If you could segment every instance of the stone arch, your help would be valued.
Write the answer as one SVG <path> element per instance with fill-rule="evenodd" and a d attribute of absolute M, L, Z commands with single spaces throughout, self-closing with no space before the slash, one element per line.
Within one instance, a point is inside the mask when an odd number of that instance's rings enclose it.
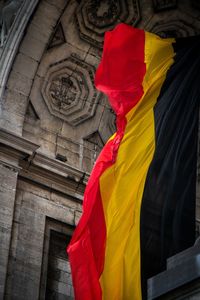
<path fill-rule="evenodd" d="M 23 122 L 29 100 L 29 96 L 35 74 L 44 51 L 47 47 L 55 27 L 62 14 L 64 9 L 69 2 L 62 0 L 57 1 L 51 0 L 42 0 L 31 18 L 31 15 L 38 1 L 25 1 L 24 8 L 22 12 L 24 18 L 20 19 L 21 14 L 19 14 L 16 24 L 20 28 L 20 32 L 17 31 L 18 35 L 15 42 L 15 48 L 13 45 L 13 36 L 16 35 L 16 28 L 12 28 L 14 32 L 10 32 L 10 38 L 12 42 L 11 46 L 8 40 L 4 49 L 7 49 L 9 57 L 7 59 L 7 74 L 11 68 L 9 76 L 4 73 L 3 75 L 3 82 L 1 86 L 2 90 L 2 105 L 0 126 L 14 132 L 19 135 L 22 135 Z M 28 3 L 30 4 L 28 14 L 24 10 L 27 9 Z M 25 30 L 26 27 L 26 31 L 22 40 L 22 34 Z M 27 19 L 29 19 L 29 23 L 27 26 Z M 22 27 L 20 21 L 24 22 Z M 3 55 L 1 59 L 5 59 Z M 13 60 L 14 55 L 15 56 L 14 63 Z"/>

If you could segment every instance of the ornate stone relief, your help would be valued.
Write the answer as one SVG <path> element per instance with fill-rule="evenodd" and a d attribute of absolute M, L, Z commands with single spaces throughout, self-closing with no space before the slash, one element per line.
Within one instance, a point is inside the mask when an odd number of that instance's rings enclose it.
<path fill-rule="evenodd" d="M 10 29 L 17 13 L 20 7 L 23 2 L 23 0 L 12 0 L 8 1 L 1 0 L 0 3 L 0 25 L 1 27 L 0 40 L 1 38 L 0 45 L 1 48 L 4 44 L 8 35 Z"/>
<path fill-rule="evenodd" d="M 42 90 L 42 94 L 47 105 L 50 111 L 53 115 L 58 117 L 64 120 L 71 125 L 75 126 L 81 123 L 90 118 L 94 115 L 99 98 L 100 94 L 95 88 L 93 83 L 94 79 L 95 70 L 93 66 L 79 59 L 74 55 L 72 55 L 66 59 L 51 65 L 46 75 L 46 79 L 43 85 Z"/>
<path fill-rule="evenodd" d="M 96 47 L 102 48 L 103 38 L 105 31 L 110 30 L 114 27 L 117 23 L 124 22 L 128 24 L 136 25 L 140 19 L 139 2 L 138 0 L 90 0 L 84 1 L 82 0 L 77 10 L 76 15 L 77 22 L 79 30 L 80 37 L 84 40 Z"/>
<path fill-rule="evenodd" d="M 177 0 L 153 0 L 154 7 L 155 11 L 159 11 L 166 10 L 173 8 L 175 8 L 177 5 Z"/>

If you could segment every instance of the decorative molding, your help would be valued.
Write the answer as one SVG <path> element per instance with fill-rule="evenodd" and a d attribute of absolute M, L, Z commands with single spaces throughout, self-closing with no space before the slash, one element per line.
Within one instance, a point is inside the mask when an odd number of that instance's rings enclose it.
<path fill-rule="evenodd" d="M 176 8 L 177 6 L 177 0 L 153 0 L 153 3 L 155 11 L 157 12 L 165 10 L 170 10 L 168 9 Z"/>
<path fill-rule="evenodd" d="M 57 160 L 53 158 L 47 156 L 41 153 L 36 153 L 30 162 L 22 161 L 20 163 L 21 168 L 19 175 L 21 177 L 41 185 L 49 188 L 53 190 L 61 192 L 69 196 L 73 197 L 73 200 L 78 201 L 76 200 L 82 201 L 84 192 L 89 176 L 90 175 L 86 173 L 72 167 L 63 162 Z"/>
<path fill-rule="evenodd" d="M 24 34 L 24 31 L 28 23 L 31 16 L 39 1 L 40 0 L 25 0 L 19 10 L 16 16 L 8 33 L 7 37 L 6 42 L 3 47 L 2 50 L 0 58 L 0 99 L 2 98 L 7 80 L 12 64 L 13 61 L 20 43 L 22 38 Z"/>
<path fill-rule="evenodd" d="M 30 159 L 30 158 L 35 152 L 38 148 L 39 147 L 38 145 L 27 140 L 10 132 L 5 130 L 6 129 L 0 129 L 0 164 L 1 164 L 8 168 L 13 170 L 14 171 L 18 172 L 22 169 L 19 165 L 19 161 L 25 159 Z"/>
<path fill-rule="evenodd" d="M 102 48 L 104 36 L 104 33 L 109 30 L 113 29 L 116 24 L 122 22 L 135 26 L 140 19 L 139 0 L 116 0 L 118 1 L 110 0 L 103 0 L 105 1 L 97 0 L 90 0 L 84 1 L 82 0 L 76 12 L 77 25 L 78 25 L 80 37 L 87 42 L 92 45 L 98 48 Z"/>
<path fill-rule="evenodd" d="M 100 94 L 94 87 L 94 80 L 95 68 L 91 65 L 86 62 L 82 61 L 73 54 L 66 59 L 51 65 L 50 66 L 46 75 L 44 83 L 42 87 L 42 94 L 51 114 L 59 118 L 64 120 L 72 126 L 78 125 L 90 118 L 95 114 L 96 108 L 99 100 Z"/>
<path fill-rule="evenodd" d="M 8 148 L 6 149 L 11 149 L 16 151 L 19 153 L 21 153 L 20 157 L 27 157 L 27 155 L 32 155 L 39 147 L 40 146 L 20 136 L 14 134 L 2 128 L 0 130 L 0 145 L 6 147 Z"/>
<path fill-rule="evenodd" d="M 35 167 L 39 167 L 43 169 L 43 170 L 47 170 L 63 177 L 74 181 L 77 183 L 81 182 L 84 176 L 84 173 L 81 171 L 63 162 L 57 160 L 53 158 L 47 156 L 41 153 L 36 153 L 31 162 L 31 165 L 34 165 Z"/>
<path fill-rule="evenodd" d="M 14 135 L 13 133 L 9 132 L 4 129 L 0 129 L 0 164 L 13 170 L 19 172 L 19 176 L 23 178 L 28 179 L 42 185 L 61 192 L 74 197 L 74 199 L 82 200 L 82 196 L 89 177 L 89 174 L 81 171 L 65 163 L 53 158 L 47 156 L 37 151 L 40 146 L 20 136 Z"/>
<path fill-rule="evenodd" d="M 5 43 L 15 18 L 19 9 L 23 2 L 23 0 L 10 0 L 12 1 L 7 1 L 3 3 L 1 3 L 0 10 L 1 27 L 0 34 L 0 47 L 4 47 L 3 46 Z"/>

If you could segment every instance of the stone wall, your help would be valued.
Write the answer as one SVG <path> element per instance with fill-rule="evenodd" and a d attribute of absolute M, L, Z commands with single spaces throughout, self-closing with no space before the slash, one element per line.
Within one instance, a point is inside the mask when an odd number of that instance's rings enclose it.
<path fill-rule="evenodd" d="M 0 299 L 64 299 L 73 299 L 73 294 L 68 261 L 64 249 L 81 215 L 83 193 L 89 174 L 102 147 L 115 130 L 115 116 L 108 103 L 107 98 L 94 88 L 94 74 L 101 58 L 104 32 L 114 27 L 117 23 L 122 22 L 157 33 L 162 36 L 175 36 L 182 37 L 200 34 L 200 8 L 197 1 L 155 0 L 98 1 L 90 0 L 85 1 L 73 0 L 30 0 L 18 1 L 12 0 L 10 8 L 7 1 L 0 1 L 0 66 L 0 226 Z M 199 208 L 200 192 L 198 184 L 197 195 L 197 221 L 200 222 L 200 212 Z"/>

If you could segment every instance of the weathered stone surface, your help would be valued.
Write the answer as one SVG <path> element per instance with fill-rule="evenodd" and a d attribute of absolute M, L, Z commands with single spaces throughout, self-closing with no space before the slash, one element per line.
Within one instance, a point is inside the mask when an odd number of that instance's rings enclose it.
<path fill-rule="evenodd" d="M 28 56 L 21 53 L 19 53 L 14 63 L 13 68 L 14 71 L 17 72 L 30 79 L 33 79 L 37 68 L 38 64 L 35 60 Z"/>
<path fill-rule="evenodd" d="M 47 42 L 38 40 L 39 39 L 32 37 L 34 36 L 30 36 L 28 39 L 24 39 L 24 40 L 21 45 L 19 51 L 25 55 L 37 61 L 39 61 L 44 51 L 47 44 Z"/>
<path fill-rule="evenodd" d="M 16 190 L 17 174 L 18 173 L 7 167 L 0 164 L 0 201 L 1 206 L 0 211 L 0 264 L 0 272 L 1 274 L 0 279 L 0 283 L 1 291 L 4 293 L 6 277 L 7 275 L 7 266 L 8 262 L 9 252 L 11 237 L 12 223 L 13 221 L 14 207 L 15 196 Z M 6 201 L 9 203 L 6 205 L 2 205 Z M 1 202 L 2 198 L 2 204 Z"/>
<path fill-rule="evenodd" d="M 5 95 L 4 105 L 4 109 L 10 112 L 12 112 L 23 117 L 24 117 L 26 106 L 25 107 L 27 100 L 27 96 L 18 91 L 10 89 L 7 89 Z"/>
<path fill-rule="evenodd" d="M 9 80 L 7 86 L 11 91 L 16 91 L 23 95 L 28 96 L 29 94 L 32 83 L 32 79 L 31 81 L 28 77 L 26 77 L 19 73 L 12 71 L 11 76 L 10 74 Z M 18 105 L 20 104 L 18 103 L 17 103 Z M 22 105 L 24 106 L 24 104 Z M 24 111 L 24 107 L 23 108 Z"/>
<path fill-rule="evenodd" d="M 75 225 L 77 225 L 79 221 L 82 214 L 82 211 L 78 210 L 80 211 L 76 210 L 75 213 Z"/>
<path fill-rule="evenodd" d="M 69 1 L 67 0 L 68 1 L 64 0 L 56 0 L 58 1 L 50 0 L 46 0 L 44 1 L 58 8 L 63 9 L 66 5 L 66 3 L 67 5 Z"/>
<path fill-rule="evenodd" d="M 28 24 L 17 53 L 11 55 L 13 49 L 9 48 L 7 52 L 10 56 L 9 67 L 11 71 L 7 83 L 7 89 L 4 94 L 4 105 L 0 119 L 0 125 L 38 144 L 41 147 L 30 155 L 20 157 L 20 175 L 16 191 L 15 187 L 17 176 L 14 168 L 0 167 L 0 298 L 19 300 L 51 299 L 52 295 L 60 299 L 73 299 L 74 295 L 70 273 L 71 272 L 65 249 L 71 235 L 81 216 L 83 193 L 88 176 L 103 145 L 115 130 L 115 116 L 105 96 L 94 98 L 94 73 L 99 63 L 102 52 L 103 31 L 111 29 L 116 22 L 124 21 L 155 32 L 164 36 L 171 34 L 185 36 L 198 33 L 200 29 L 200 10 L 187 0 L 177 2 L 177 7 L 172 6 L 174 1 L 153 1 L 143 0 L 111 1 L 41 0 Z M 192 290 L 183 292 L 187 299 L 199 299 L 198 282 Z M 44 98 L 44 85 L 47 96 L 53 92 L 58 105 L 53 108 L 49 107 L 50 100 Z M 88 114 L 78 109 L 84 97 L 88 109 L 91 103 L 95 110 Z M 197 218 L 200 219 L 200 190 L 198 182 L 197 191 Z M 6 163 L 15 161 L 17 167 L 17 160 L 7 153 Z M 55 42 L 58 29 L 62 30 L 60 43 Z M 58 84 L 64 79 L 66 85 L 63 91 L 63 84 L 52 88 L 52 84 Z M 5 295 L 3 292 L 6 272 L 7 276 Z M 74 63 L 65 62 L 74 57 Z M 156 13 L 153 3 L 157 3 Z M 171 10 L 167 9 L 167 4 L 171 5 Z M 0 158 L 5 160 L 5 152 Z M 23 16 L 29 18 L 29 12 Z M 67 105 L 61 109 L 60 104 Z M 174 265 L 172 260 L 167 263 Z M 180 258 L 175 258 L 177 263 Z"/>

